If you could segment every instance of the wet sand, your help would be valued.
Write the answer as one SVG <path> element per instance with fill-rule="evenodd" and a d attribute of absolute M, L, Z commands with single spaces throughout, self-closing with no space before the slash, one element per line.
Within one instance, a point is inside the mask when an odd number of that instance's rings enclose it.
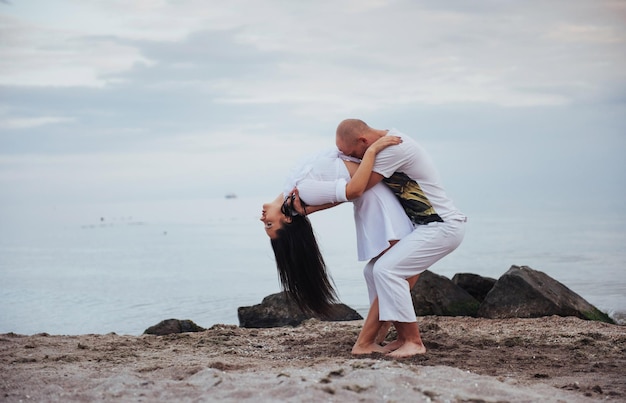
<path fill-rule="evenodd" d="M 9 402 L 28 401 L 181 401 L 357 401 L 370 402 L 393 401 L 545 401 L 580 402 L 604 400 L 626 401 L 626 327 L 570 318 L 554 317 L 498 320 L 435 316 L 418 318 L 423 338 L 428 351 L 423 355 L 397 361 L 381 355 L 353 356 L 349 353 L 363 322 L 323 322 L 311 320 L 296 328 L 246 329 L 230 325 L 216 325 L 203 332 L 159 336 L 87 335 L 73 336 L 0 334 L 0 400 Z"/>

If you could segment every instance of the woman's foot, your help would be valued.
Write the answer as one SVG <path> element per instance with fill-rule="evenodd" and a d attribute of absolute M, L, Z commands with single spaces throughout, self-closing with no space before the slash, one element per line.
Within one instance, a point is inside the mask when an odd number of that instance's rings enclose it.
<path fill-rule="evenodd" d="M 387 353 L 387 351 L 385 351 L 383 347 L 375 343 L 370 344 L 362 345 L 355 344 L 352 349 L 352 354 L 355 355 L 362 355 L 376 353 Z"/>
<path fill-rule="evenodd" d="M 378 331 L 376 336 L 375 343 L 379 344 L 383 344 L 389 332 L 391 326 L 391 322 L 381 322 L 380 327 Z"/>
<path fill-rule="evenodd" d="M 383 346 L 382 346 L 385 353 L 389 353 L 396 350 L 401 347 L 404 343 L 405 342 L 396 339 L 396 340 L 393 341 Z"/>

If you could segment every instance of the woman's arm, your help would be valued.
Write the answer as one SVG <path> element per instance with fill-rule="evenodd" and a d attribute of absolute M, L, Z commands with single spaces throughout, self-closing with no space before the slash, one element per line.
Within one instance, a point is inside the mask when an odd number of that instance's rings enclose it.
<path fill-rule="evenodd" d="M 378 139 L 368 147 L 360 164 L 352 162 L 344 161 L 351 177 L 350 181 L 346 185 L 345 191 L 347 200 L 352 200 L 361 196 L 363 192 L 381 181 L 383 176 L 372 171 L 377 154 L 388 146 L 398 144 L 402 142 L 401 138 L 397 136 L 386 135 Z M 300 200 L 298 189 L 294 188 L 288 195 L 295 195 L 292 207 L 300 215 L 307 215 L 314 212 L 330 208 L 341 204 L 341 202 L 328 203 L 311 206 L 307 205 Z"/>
<path fill-rule="evenodd" d="M 372 171 L 367 185 L 366 186 L 365 190 L 368 190 L 381 181 L 385 177 L 377 172 Z M 352 161 L 346 161 L 344 163 L 349 172 L 351 178 L 355 174 L 360 164 Z"/>
<path fill-rule="evenodd" d="M 368 147 L 356 171 L 352 176 L 351 180 L 347 183 L 346 190 L 346 196 L 348 200 L 352 200 L 361 196 L 366 189 L 374 185 L 382 180 L 382 176 L 377 174 L 372 174 L 372 170 L 375 162 L 376 155 L 385 148 L 392 145 L 396 145 L 401 143 L 402 139 L 397 136 L 385 135 L 377 140 Z"/>

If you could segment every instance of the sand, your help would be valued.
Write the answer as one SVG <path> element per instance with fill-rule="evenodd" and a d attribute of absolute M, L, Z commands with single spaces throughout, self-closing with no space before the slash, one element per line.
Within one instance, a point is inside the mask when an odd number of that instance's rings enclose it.
<path fill-rule="evenodd" d="M 228 401 L 236 402 L 305 401 L 355 402 L 430 401 L 514 402 L 531 401 L 553 402 L 626 401 L 626 327 L 560 317 L 497 320 L 435 316 L 418 318 L 427 350 L 425 355 L 397 361 L 381 355 L 351 356 L 350 350 L 363 322 L 323 322 L 311 320 L 296 328 L 246 329 L 231 325 L 216 325 L 203 332 L 158 336 L 91 335 L 61 336 L 44 334 L 25 336 L 10 333 L 0 335 L 0 401 L 50 401 L 79 402 L 102 401 L 183 402 Z"/>

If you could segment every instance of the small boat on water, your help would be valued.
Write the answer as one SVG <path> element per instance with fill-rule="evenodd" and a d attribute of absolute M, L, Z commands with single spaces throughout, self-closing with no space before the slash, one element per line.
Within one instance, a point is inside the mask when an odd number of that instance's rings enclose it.
<path fill-rule="evenodd" d="M 237 198 L 237 195 L 233 193 L 229 193 L 225 195 L 225 198 L 228 199 L 233 199 Z"/>

